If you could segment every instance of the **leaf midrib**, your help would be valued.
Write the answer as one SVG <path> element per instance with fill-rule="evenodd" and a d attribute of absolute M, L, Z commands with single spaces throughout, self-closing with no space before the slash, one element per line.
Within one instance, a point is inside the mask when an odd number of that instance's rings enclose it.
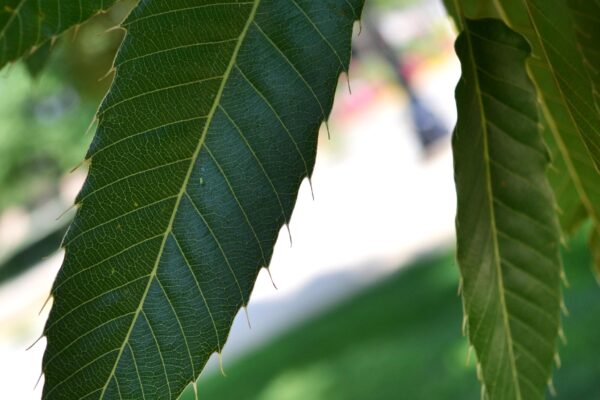
<path fill-rule="evenodd" d="M 531 26 L 540 45 L 541 51 L 548 67 L 551 73 L 552 79 L 558 91 L 563 102 L 564 107 L 568 114 L 572 124 L 583 142 L 585 148 L 588 152 L 596 171 L 598 171 L 598 167 L 588 147 L 587 141 L 577 122 L 569 105 L 566 97 L 558 79 L 558 75 L 554 68 L 553 64 L 550 61 L 548 53 L 546 49 L 547 43 L 543 40 L 533 16 L 529 2 L 531 0 L 522 0 L 526 10 Z M 537 10 L 543 15 L 539 9 Z"/>
<path fill-rule="evenodd" d="M 516 399 L 521 400 L 522 398 L 520 387 L 517 374 L 516 362 L 513 347 L 512 336 L 509 323 L 506 302 L 504 297 L 503 284 L 503 280 L 500 261 L 500 253 L 499 246 L 496 235 L 497 230 L 493 203 L 494 199 L 493 190 L 491 186 L 491 178 L 488 133 L 482 100 L 481 90 L 477 70 L 477 65 L 473 56 L 473 47 L 469 30 L 466 23 L 463 20 L 463 28 L 466 34 L 465 36 L 469 47 L 469 58 L 473 68 L 475 88 L 478 94 L 477 99 L 483 136 L 484 158 L 486 182 L 486 191 L 490 216 L 490 222 L 493 233 L 492 236 L 494 255 L 494 261 L 497 278 L 502 317 L 507 339 L 508 353 L 511 365 L 511 374 L 515 390 Z M 464 18 L 461 7 L 457 3 L 457 9 L 460 10 L 461 17 Z"/>
<path fill-rule="evenodd" d="M 106 380 L 105 384 L 100 395 L 100 399 L 102 399 L 116 370 L 117 366 L 139 316 L 141 312 L 151 285 L 156 276 L 159 264 L 166 245 L 167 239 L 172 230 L 173 226 L 181 201 L 184 196 L 197 159 L 202 149 L 213 118 L 219 104 L 230 75 L 236 63 L 239 52 L 251 25 L 255 18 L 257 10 L 261 0 L 253 0 L 253 5 L 245 25 L 239 36 L 228 66 L 225 72 L 220 86 L 206 121 L 197 146 L 190 161 L 190 165 L 187 172 L 177 197 L 169 223 L 165 231 L 163 239 L 156 258 L 155 264 L 148 280 L 148 283 L 143 294 L 128 331 L 124 339 L 112 369 Z"/>

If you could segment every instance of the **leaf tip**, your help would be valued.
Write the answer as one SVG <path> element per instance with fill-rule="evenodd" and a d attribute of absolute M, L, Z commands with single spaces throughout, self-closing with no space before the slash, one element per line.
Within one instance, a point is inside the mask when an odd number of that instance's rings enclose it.
<path fill-rule="evenodd" d="M 562 343 L 562 344 L 566 346 L 568 343 L 566 336 L 562 327 L 562 325 L 559 329 L 558 334 L 559 337 Z"/>
<path fill-rule="evenodd" d="M 561 300 L 560 305 L 561 310 L 563 314 L 565 317 L 569 317 L 570 314 L 568 309 L 566 305 L 563 300 Z"/>
<path fill-rule="evenodd" d="M 252 328 L 248 311 L 248 307 L 247 304 L 244 304 L 243 307 L 244 312 L 247 322 L 249 330 L 250 329 L 252 329 Z"/>
<path fill-rule="evenodd" d="M 568 288 L 570 287 L 570 283 L 564 271 L 564 269 L 561 269 L 560 276 L 561 279 L 565 287 Z"/>
<path fill-rule="evenodd" d="M 218 352 L 217 352 L 219 363 L 220 371 L 223 377 L 227 377 L 227 376 L 224 369 L 223 362 L 222 352 L 220 351 Z"/>
<path fill-rule="evenodd" d="M 312 182 L 312 178 L 309 176 L 307 176 L 307 178 L 310 188 L 312 198 L 313 202 L 315 199 L 314 190 Z"/>
<path fill-rule="evenodd" d="M 91 160 L 88 158 L 86 158 L 82 160 L 77 164 L 69 170 L 70 175 L 71 174 L 78 170 L 80 167 L 86 164 L 86 162 L 89 164 L 88 160 Z"/>
<path fill-rule="evenodd" d="M 116 25 L 114 26 L 109 28 L 104 31 L 103 34 L 106 34 L 111 32 L 116 31 L 122 30 L 124 33 L 127 32 L 127 29 L 121 25 Z"/>
<path fill-rule="evenodd" d="M 116 69 L 113 65 L 105 74 L 98 79 L 98 82 L 100 82 L 107 78 L 109 76 L 113 74 L 116 70 Z"/>
<path fill-rule="evenodd" d="M 34 386 L 33 390 L 35 390 L 40 382 L 43 375 L 43 371 L 41 372 L 40 372 L 39 376 Z"/>
<path fill-rule="evenodd" d="M 291 231 L 290 229 L 289 222 L 286 217 L 285 224 L 288 234 L 290 244 L 290 248 L 291 248 L 293 244 Z M 266 266 L 267 268 L 269 267 L 267 266 Z"/>
<path fill-rule="evenodd" d="M 484 390 L 483 387 L 483 374 L 482 367 L 480 362 L 477 362 L 476 367 L 476 373 L 478 378 L 482 383 L 482 390 Z"/>
<path fill-rule="evenodd" d="M 269 267 L 270 266 L 265 266 L 265 268 L 267 271 L 268 275 L 275 290 L 278 290 L 278 288 L 275 283 Z"/>
<path fill-rule="evenodd" d="M 350 95 L 352 95 L 352 91 L 351 87 L 350 80 L 349 70 L 347 68 L 343 70 L 343 71 L 346 77 L 347 84 L 348 90 Z"/>
<path fill-rule="evenodd" d="M 470 364 L 472 354 L 474 349 L 472 345 L 469 345 L 467 351 L 465 366 L 468 367 Z"/>
<path fill-rule="evenodd" d="M 191 382 L 190 382 L 192 386 L 194 394 L 194 399 L 197 400 L 199 399 L 198 394 L 197 381 L 193 381 Z"/>
<path fill-rule="evenodd" d="M 31 349 L 44 337 L 44 333 L 42 333 L 34 342 L 25 349 L 25 351 L 29 351 Z"/>
<path fill-rule="evenodd" d="M 323 121 L 326 128 L 328 140 L 331 140 L 331 135 L 328 121 L 327 117 L 326 119 L 325 117 Z"/>
<path fill-rule="evenodd" d="M 60 214 L 57 216 L 55 220 L 58 221 L 61 219 L 68 213 L 73 209 L 78 207 L 78 205 L 79 204 L 75 203 L 74 204 L 70 206 L 66 209 Z"/>
<path fill-rule="evenodd" d="M 547 385 L 548 389 L 549 392 L 552 397 L 556 397 L 557 396 L 557 392 L 552 379 L 551 377 L 548 381 Z"/>
<path fill-rule="evenodd" d="M 52 297 L 52 292 L 50 292 L 47 297 L 38 313 L 38 316 L 41 315 L 41 314 L 48 303 Z"/>
<path fill-rule="evenodd" d="M 96 113 L 90 122 L 90 123 L 86 129 L 84 136 L 87 136 L 90 131 L 94 125 L 95 123 L 99 121 L 98 113 Z"/>

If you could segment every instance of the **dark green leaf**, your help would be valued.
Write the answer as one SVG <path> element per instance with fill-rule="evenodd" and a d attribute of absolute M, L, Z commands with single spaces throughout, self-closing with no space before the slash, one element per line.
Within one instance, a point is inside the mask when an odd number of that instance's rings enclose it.
<path fill-rule="evenodd" d="M 600 115 L 600 4 L 597 0 L 569 0 L 569 6 L 575 22 L 575 29 L 580 50 L 583 56 L 585 67 L 592 83 L 596 110 Z M 600 218 L 596 218 L 589 242 L 592 253 L 595 266 L 597 271 L 600 271 Z M 600 197 L 599 195 L 594 206 L 600 207 Z M 596 182 L 598 189 L 600 192 L 600 182 Z M 596 129 L 600 129 L 600 125 L 596 125 Z"/>
<path fill-rule="evenodd" d="M 569 167 L 561 153 L 558 144 L 543 115 L 540 115 L 542 136 L 548 149 L 552 161 L 551 166 L 547 171 L 548 180 L 553 190 L 560 224 L 564 233 L 569 236 L 575 233 L 577 229 L 588 217 L 588 213 L 580 198 L 577 188 L 573 181 L 569 172 Z"/>
<path fill-rule="evenodd" d="M 525 71 L 525 60 L 531 50 L 526 41 L 497 19 L 466 20 L 464 30 L 457 40 L 456 49 L 462 65 L 462 76 L 456 91 L 458 120 L 453 139 L 453 145 L 458 203 L 457 220 L 458 260 L 463 280 L 462 291 L 469 338 L 477 354 L 485 394 L 492 400 L 521 400 L 542 399 L 550 377 L 560 323 L 561 285 L 561 265 L 559 255 L 559 228 L 554 214 L 552 192 L 545 178 L 548 156 L 539 131 L 537 106 L 535 90 Z"/>
<path fill-rule="evenodd" d="M 584 141 L 581 124 L 586 125 L 580 118 L 584 112 L 591 122 L 599 115 L 595 110 L 590 81 L 585 61 L 577 50 L 577 43 L 570 11 L 565 2 L 553 0 L 538 2 L 530 0 L 500 0 L 498 4 L 502 9 L 502 14 L 510 25 L 528 39 L 532 46 L 533 57 L 528 62 L 529 70 L 541 96 L 541 106 L 547 128 L 544 137 L 552 153 L 553 169 L 549 171 L 551 183 L 557 199 L 562 226 L 570 234 L 577 226 L 577 217 L 580 213 L 578 204 L 568 195 L 566 187 L 572 186 L 578 194 L 581 202 L 593 224 L 593 229 L 600 232 L 600 174 Z M 565 92 L 561 86 L 577 87 L 581 90 L 577 94 L 572 90 Z M 577 111 L 573 110 L 582 100 L 582 96 L 589 99 Z M 587 124 L 588 128 L 599 130 L 600 118 L 594 127 Z M 563 68 L 569 69 L 571 74 L 560 74 Z M 544 27 L 543 31 L 538 28 L 538 24 Z M 600 140 L 596 139 L 596 145 L 600 144 Z M 567 182 L 569 176 L 571 184 Z"/>
<path fill-rule="evenodd" d="M 527 0 L 501 0 L 476 7 L 471 0 L 445 0 L 446 6 L 456 15 L 456 6 L 460 6 L 468 18 L 480 18 L 492 16 L 500 16 L 513 29 L 527 38 L 532 47 L 532 57 L 528 61 L 529 70 L 540 95 L 541 118 L 543 125 L 543 137 L 549 149 L 552 160 L 552 167 L 546 172 L 555 195 L 561 226 L 567 235 L 572 234 L 583 220 L 589 216 L 600 229 L 600 175 L 584 142 L 580 128 L 573 120 L 569 106 L 569 98 L 561 91 L 555 71 L 546 53 L 539 33 L 530 18 Z M 552 34 L 560 36 L 563 42 L 565 37 L 569 37 L 572 42 L 569 51 L 576 47 L 575 38 L 566 4 L 559 2 L 555 4 L 560 11 L 553 13 L 552 22 L 560 25 L 563 29 Z M 582 63 L 578 63 L 580 74 L 586 73 Z"/>
<path fill-rule="evenodd" d="M 583 59 L 577 48 L 572 22 L 566 3 L 562 0 L 524 0 L 525 10 L 531 23 L 533 30 L 530 34 L 535 35 L 539 44 L 538 54 L 540 63 L 550 72 L 551 78 L 555 83 L 554 87 L 558 90 L 555 94 L 556 98 L 566 106 L 567 115 L 555 115 L 557 120 L 573 126 L 586 145 L 598 171 L 600 167 L 600 115 L 594 106 L 594 97 L 592 93 L 592 84 L 586 72 Z"/>
<path fill-rule="evenodd" d="M 107 10 L 117 0 L 3 0 L 0 10 L 0 68 L 9 62 L 14 61 L 34 50 L 48 40 L 57 36 L 69 28 L 83 22 L 98 13 Z"/>
<path fill-rule="evenodd" d="M 135 399 L 176 398 L 190 382 L 194 382 L 211 354 L 222 350 L 235 315 L 248 302 L 259 269 L 268 266 L 279 230 L 290 219 L 300 183 L 313 170 L 319 126 L 331 110 L 338 75 L 348 68 L 353 21 L 361 14 L 362 0 L 305 0 L 203 1 L 191 0 L 169 1 L 147 0 L 139 3 L 122 25 L 128 30 L 115 62 L 115 80 L 98 113 L 99 126 L 87 157 L 90 162 L 89 176 L 77 200 L 78 212 L 64 242 L 66 257 L 52 290 L 54 303 L 44 331 L 48 342 L 43 364 L 45 378 L 43 399 L 122 398 Z"/>
<path fill-rule="evenodd" d="M 575 30 L 579 46 L 584 59 L 584 64 L 589 75 L 593 86 L 593 91 L 597 109 L 600 114 L 600 13 L 600 2 L 597 0 L 569 0 L 568 3 L 575 22 Z"/>

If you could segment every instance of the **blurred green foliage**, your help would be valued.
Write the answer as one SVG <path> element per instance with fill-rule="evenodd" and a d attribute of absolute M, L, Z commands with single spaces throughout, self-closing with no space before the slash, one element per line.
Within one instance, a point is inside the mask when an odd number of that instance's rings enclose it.
<path fill-rule="evenodd" d="M 231 364 L 224 359 L 226 378 L 217 373 L 201 377 L 199 384 L 199 397 L 208 400 L 231 400 L 235 399 L 258 400 L 330 400 L 449 399 L 479 399 L 479 389 L 473 366 L 466 365 L 467 341 L 461 335 L 462 310 L 456 284 L 458 276 L 451 255 L 425 259 L 410 266 L 336 307 L 304 323 L 258 350 Z"/>
<path fill-rule="evenodd" d="M 0 73 L 0 212 L 8 206 L 16 204 L 33 207 L 57 194 L 57 181 L 66 172 L 79 164 L 92 137 L 92 129 L 85 135 L 98 106 L 111 81 L 110 76 L 100 80 L 110 69 L 113 57 L 123 35 L 121 30 L 105 32 L 119 23 L 130 7 L 129 1 L 113 8 L 108 14 L 96 17 L 82 27 L 69 31 L 54 44 L 43 46 L 25 61 L 9 66 Z"/>
<path fill-rule="evenodd" d="M 382 10 L 391 9 L 397 9 L 412 6 L 422 1 L 423 0 L 373 0 L 369 3 L 374 6 L 379 8 L 379 6 Z"/>
<path fill-rule="evenodd" d="M 207 400 L 329 400 L 450 399 L 479 400 L 480 390 L 476 378 L 473 354 L 467 366 L 467 339 L 462 337 L 460 325 L 462 310 L 456 287 L 458 272 L 454 261 L 450 255 L 425 259 L 403 269 L 383 282 L 297 327 L 233 363 L 225 362 L 226 378 L 214 371 L 200 378 L 198 391 L 201 398 Z M 594 329 L 596 316 L 600 313 L 600 289 L 591 276 L 591 260 L 583 235 L 579 235 L 564 254 L 565 266 L 571 287 L 565 289 L 565 302 L 571 314 L 563 319 L 568 345 L 561 345 L 562 367 L 553 373 L 558 399 L 585 399 L 600 398 L 600 362 L 594 349 L 600 348 L 600 338 Z M 193 400 L 193 393 L 188 390 L 186 399 Z"/>
<path fill-rule="evenodd" d="M 60 175 L 68 169 L 74 167 L 81 158 L 82 151 L 90 139 L 82 134 L 92 117 L 94 110 L 93 106 L 82 103 L 81 96 L 70 86 L 65 84 L 56 74 L 44 73 L 38 81 L 33 81 L 22 63 L 18 63 L 10 68 L 0 79 L 0 179 L 0 209 L 14 203 L 24 203 L 30 206 L 55 192 L 53 184 Z"/>

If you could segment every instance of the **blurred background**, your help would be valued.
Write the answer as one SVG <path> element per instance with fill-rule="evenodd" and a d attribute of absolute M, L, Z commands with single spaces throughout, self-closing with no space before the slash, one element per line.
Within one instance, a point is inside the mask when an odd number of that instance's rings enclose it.
<path fill-rule="evenodd" d="M 362 23 L 356 26 L 350 77 L 341 77 L 328 131 L 322 129 L 313 182 L 314 200 L 305 181 L 290 225 L 293 247 L 284 231 L 277 244 L 270 269 L 273 278 L 261 272 L 248 309 L 250 329 L 243 314 L 238 315 L 223 354 L 224 376 L 213 358 L 197 384 L 201 399 L 311 400 L 384 399 L 480 399 L 473 356 L 468 358 L 468 342 L 461 334 L 462 308 L 457 292 L 458 271 L 453 254 L 455 200 L 449 135 L 456 119 L 453 92 L 461 70 L 453 50 L 455 33 L 440 0 L 368 0 Z M 123 32 L 111 29 L 124 18 L 132 2 L 125 1 L 35 53 L 28 59 L 0 70 L 0 399 L 40 399 L 43 378 L 37 386 L 45 343 L 43 338 L 27 350 L 40 336 L 50 305 L 43 307 L 63 257 L 57 247 L 72 216 L 70 207 L 86 174 L 81 162 L 94 132 L 93 116 L 112 79 L 107 73 Z M 569 315 L 565 319 L 566 342 L 561 347 L 562 366 L 553 380 L 558 399 L 600 399 L 600 360 L 592 349 L 600 348 L 600 337 L 591 329 L 600 310 L 600 291 L 590 272 L 591 261 L 581 234 L 565 247 L 565 266 L 570 283 L 565 294 Z M 191 390 L 183 397 L 194 398 Z"/>

